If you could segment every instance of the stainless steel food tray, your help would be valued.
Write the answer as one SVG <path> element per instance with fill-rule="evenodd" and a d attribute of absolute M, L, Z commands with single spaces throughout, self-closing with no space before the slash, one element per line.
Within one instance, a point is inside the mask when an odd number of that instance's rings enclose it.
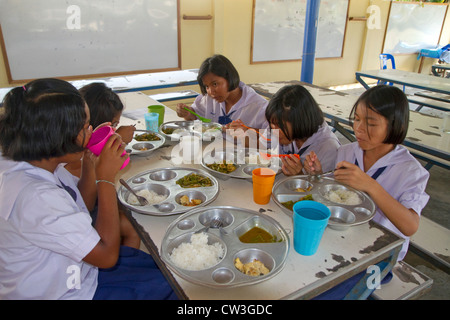
<path fill-rule="evenodd" d="M 207 123 L 201 122 L 200 120 L 190 121 L 180 120 L 182 121 L 173 121 L 162 123 L 159 128 L 159 133 L 164 136 L 167 144 L 177 144 L 179 140 L 182 135 L 197 135 L 203 138 L 202 139 L 203 143 L 209 143 L 213 141 L 218 137 L 222 137 L 222 125 L 218 123 L 213 122 Z M 168 134 L 164 133 L 164 129 L 172 128 L 176 130 L 174 134 Z"/>
<path fill-rule="evenodd" d="M 372 199 L 365 193 L 340 183 L 333 178 L 325 177 L 321 178 L 311 177 L 307 175 L 289 177 L 276 183 L 273 188 L 272 198 L 277 205 L 289 216 L 293 216 L 293 211 L 285 207 L 282 203 L 292 200 L 294 202 L 307 195 L 312 195 L 313 200 L 324 204 L 331 210 L 331 216 L 328 223 L 328 227 L 339 230 L 343 230 L 351 226 L 358 225 L 370 221 L 373 217 L 375 213 L 376 207 Z M 326 198 L 325 194 L 330 191 L 335 189 L 347 190 L 355 192 L 360 199 L 361 203 L 357 205 L 347 205 L 331 201 Z M 306 190 L 310 187 L 310 191 L 302 192 L 296 191 L 297 187 Z"/>
<path fill-rule="evenodd" d="M 270 279 L 283 269 L 289 250 L 290 243 L 288 235 L 277 221 L 268 216 L 246 209 L 228 206 L 215 206 L 195 209 L 181 216 L 170 224 L 162 241 L 161 250 L 162 258 L 173 272 L 185 279 L 193 283 L 210 287 L 234 287 L 255 284 Z M 173 263 L 170 257 L 172 250 L 184 242 L 189 242 L 192 234 L 206 226 L 213 220 L 218 218 L 222 219 L 224 226 L 222 230 L 215 228 L 210 228 L 208 232 L 208 244 L 219 242 L 225 249 L 225 254 L 218 264 L 207 269 L 197 271 L 193 271 L 180 268 Z M 255 226 L 261 227 L 276 237 L 281 241 L 272 243 L 242 243 L 238 238 Z M 254 258 L 260 260 L 270 271 L 267 275 L 250 276 L 243 273 L 234 266 L 234 261 L 238 256 L 243 263 L 251 262 Z"/>
<path fill-rule="evenodd" d="M 225 180 L 230 178 L 247 179 L 252 180 L 252 171 L 257 168 L 264 167 L 270 168 L 278 174 L 281 172 L 281 160 L 277 157 L 273 157 L 267 160 L 260 156 L 260 151 L 252 148 L 240 148 L 236 145 L 234 148 L 214 149 L 208 152 L 204 152 L 201 165 L 209 172 L 215 176 Z M 227 173 L 223 173 L 212 169 L 207 166 L 209 164 L 216 163 L 220 163 L 225 160 L 226 161 L 231 161 L 238 167 L 233 172 Z M 257 161 L 253 161 L 252 155 L 254 157 L 259 157 Z"/>
<path fill-rule="evenodd" d="M 126 146 L 126 151 L 132 155 L 145 156 L 159 148 L 165 143 L 165 137 L 161 134 L 149 131 L 143 130 L 135 130 L 134 136 L 132 141 Z M 152 133 L 159 137 L 161 140 L 153 141 L 138 141 L 134 139 L 134 137 L 145 133 Z M 147 150 L 142 150 L 144 148 Z"/>
<path fill-rule="evenodd" d="M 145 189 L 152 190 L 158 194 L 168 196 L 165 200 L 157 204 L 151 204 L 144 206 L 128 204 L 127 200 L 130 193 L 125 187 L 121 186 L 118 191 L 118 195 L 119 199 L 123 205 L 138 213 L 159 216 L 163 216 L 179 214 L 208 204 L 215 200 L 218 195 L 219 189 L 219 185 L 217 179 L 203 170 L 199 169 L 185 168 L 158 168 L 140 173 L 126 180 L 133 190 L 138 191 Z M 213 185 L 209 187 L 185 188 L 178 185 L 176 181 L 192 173 L 194 173 L 211 179 Z M 196 206 L 185 206 L 180 204 L 180 199 L 183 195 L 187 195 L 190 200 L 195 199 L 201 199 L 202 203 Z"/>

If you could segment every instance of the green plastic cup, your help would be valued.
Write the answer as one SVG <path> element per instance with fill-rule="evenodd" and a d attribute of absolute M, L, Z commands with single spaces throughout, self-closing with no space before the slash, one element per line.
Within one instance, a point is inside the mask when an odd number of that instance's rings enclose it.
<path fill-rule="evenodd" d="M 152 105 L 148 106 L 148 112 L 151 113 L 157 113 L 159 114 L 158 121 L 158 127 L 161 126 L 162 123 L 164 123 L 164 120 L 165 106 L 161 105 Z"/>

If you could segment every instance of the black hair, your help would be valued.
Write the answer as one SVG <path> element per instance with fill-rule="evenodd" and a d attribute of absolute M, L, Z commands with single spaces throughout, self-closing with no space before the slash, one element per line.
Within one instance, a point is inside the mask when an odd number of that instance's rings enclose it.
<path fill-rule="evenodd" d="M 94 129 L 99 125 L 105 122 L 111 122 L 115 115 L 116 115 L 124 109 L 124 107 L 118 95 L 103 83 L 92 83 L 83 87 L 79 90 L 84 99 L 88 105 L 90 112 L 90 122 Z"/>
<path fill-rule="evenodd" d="M 203 83 L 202 79 L 206 74 L 211 73 L 224 78 L 228 81 L 229 86 L 227 91 L 231 91 L 239 87 L 240 79 L 238 72 L 229 59 L 222 55 L 216 54 L 211 57 L 207 58 L 201 65 L 198 74 L 197 78 L 202 94 L 205 95 L 207 94 L 206 88 Z"/>
<path fill-rule="evenodd" d="M 66 81 L 48 78 L 50 79 L 40 79 L 32 81 L 25 86 L 17 87 L 8 92 L 3 101 L 4 112 L 0 117 L 0 145 L 4 156 L 16 161 L 29 161 L 47 159 L 58 157 L 84 150 L 83 146 L 77 145 L 77 138 L 84 126 L 87 118 L 84 101 L 77 89 Z"/>
<path fill-rule="evenodd" d="M 289 85 L 283 87 L 271 98 L 265 111 L 265 115 L 268 122 L 277 125 L 287 138 L 291 141 L 295 139 L 304 140 L 310 137 L 319 130 L 324 121 L 324 117 L 322 111 L 312 96 L 307 89 L 300 85 Z M 290 134 L 285 123 L 289 121 L 292 125 L 292 133 Z"/>
<path fill-rule="evenodd" d="M 405 94 L 404 94 L 402 90 L 394 86 L 384 85 L 377 85 L 366 90 L 358 99 L 354 105 L 350 113 L 349 119 L 352 125 L 355 115 L 356 109 L 359 104 L 362 104 L 387 119 L 388 125 L 387 134 L 383 143 L 390 144 L 401 144 L 404 140 L 408 131 L 409 121 L 409 104 Z"/>

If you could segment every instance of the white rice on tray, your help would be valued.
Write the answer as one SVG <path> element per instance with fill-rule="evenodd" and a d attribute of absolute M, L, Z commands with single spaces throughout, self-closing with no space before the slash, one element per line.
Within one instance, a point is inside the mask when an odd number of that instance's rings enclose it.
<path fill-rule="evenodd" d="M 137 195 L 146 198 L 150 205 L 151 204 L 156 204 L 161 202 L 165 200 L 167 197 L 166 195 L 159 195 L 155 192 L 151 190 L 144 189 L 136 192 Z M 127 202 L 132 205 L 140 205 L 138 200 L 137 200 L 136 196 L 130 193 L 128 197 L 128 198 Z"/>
<path fill-rule="evenodd" d="M 211 245 L 208 245 L 208 235 L 205 233 L 198 233 L 191 236 L 190 242 L 181 243 L 178 247 L 174 248 L 171 254 L 169 255 L 172 262 L 178 267 L 186 270 L 197 271 L 206 269 L 215 265 L 223 258 L 225 252 L 223 246 L 217 242 Z"/>
<path fill-rule="evenodd" d="M 355 192 L 348 190 L 340 189 L 336 189 L 338 190 L 332 190 L 326 193 L 325 196 L 328 200 L 338 203 L 348 205 L 357 205 L 361 203 L 361 199 L 360 198 Z"/>

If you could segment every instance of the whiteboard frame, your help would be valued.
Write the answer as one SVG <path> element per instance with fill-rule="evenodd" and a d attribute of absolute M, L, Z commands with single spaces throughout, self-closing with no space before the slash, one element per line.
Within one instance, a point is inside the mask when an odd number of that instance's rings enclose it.
<path fill-rule="evenodd" d="M 154 69 L 149 69 L 135 70 L 114 72 L 98 73 L 90 73 L 73 75 L 63 76 L 54 76 L 57 78 L 70 81 L 71 80 L 108 77 L 126 75 L 130 75 L 147 73 L 158 72 L 181 70 L 181 33 L 180 29 L 181 25 L 180 12 L 180 0 L 176 0 L 176 8 L 177 42 L 177 66 L 173 67 L 165 67 Z M 0 44 L 2 52 L 7 77 L 9 84 L 17 84 L 27 82 L 34 80 L 34 78 L 22 79 L 14 79 L 11 70 L 8 56 L 8 49 L 6 45 L 2 28 L 1 23 L 0 24 Z"/>
<path fill-rule="evenodd" d="M 407 2 L 395 2 L 391 1 L 389 5 L 389 9 L 387 21 L 383 39 L 382 49 L 382 53 L 390 53 L 393 55 L 405 56 L 406 55 L 416 55 L 420 52 L 420 48 L 418 51 L 414 52 L 404 52 L 392 53 L 385 48 L 386 42 L 386 38 L 388 34 L 389 26 L 391 15 L 391 11 L 393 3 L 397 5 L 407 5 L 407 4 L 432 6 L 430 5 L 438 6 L 445 6 L 445 13 L 444 13 L 442 22 L 441 27 L 439 32 L 439 36 L 437 41 L 436 46 L 438 46 L 441 38 L 443 29 L 445 24 L 446 18 L 448 11 L 449 5 L 448 3 L 444 3 L 424 2 L 422 3 L 409 1 Z"/>
<path fill-rule="evenodd" d="M 301 61 L 302 57 L 298 58 L 290 59 L 267 60 L 261 61 L 262 60 L 254 61 L 254 48 L 255 16 L 256 0 L 253 0 L 252 11 L 252 22 L 251 37 L 250 60 L 250 64 L 265 64 L 269 63 L 290 62 Z M 349 18 L 350 0 L 347 0 L 347 10 L 345 20 L 344 32 L 342 40 L 342 44 L 339 56 L 329 57 L 315 57 L 316 61 L 317 60 L 342 59 L 343 57 L 347 31 L 348 24 Z M 301 47 L 300 56 L 302 56 L 303 51 Z M 304 30 L 302 30 L 302 38 L 304 35 Z M 306 21 L 306 16 L 305 19 Z M 316 46 L 317 48 L 317 43 Z"/>

